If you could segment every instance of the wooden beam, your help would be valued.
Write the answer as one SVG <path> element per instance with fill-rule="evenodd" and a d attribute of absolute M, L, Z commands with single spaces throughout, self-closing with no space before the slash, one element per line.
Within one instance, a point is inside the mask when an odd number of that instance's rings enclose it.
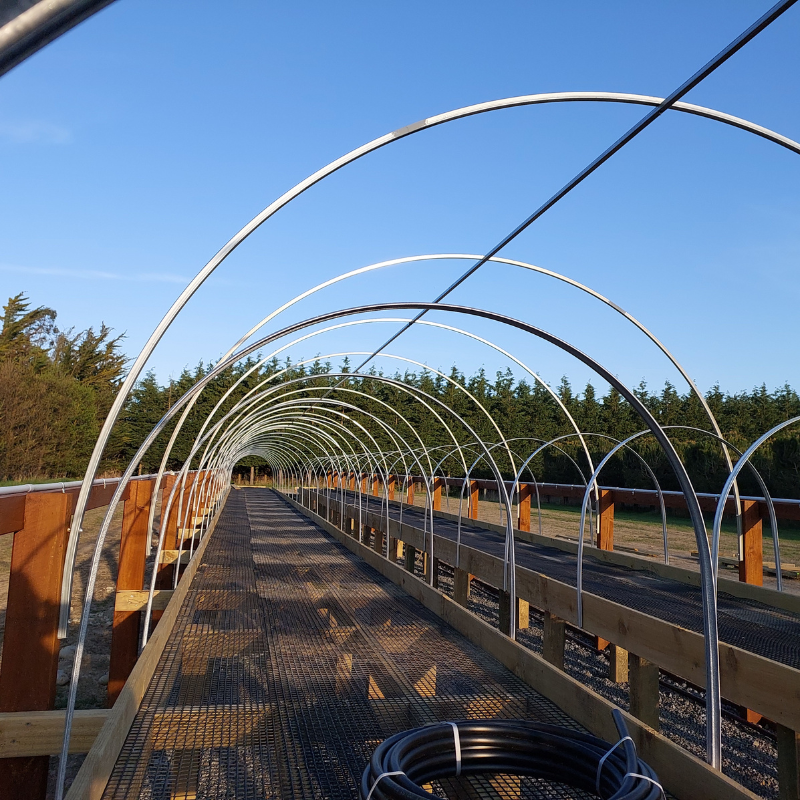
<path fill-rule="evenodd" d="M 531 499 L 533 490 L 530 484 L 521 484 L 519 487 L 519 498 L 518 529 L 524 531 L 530 532 L 531 514 Z"/>
<path fill-rule="evenodd" d="M 224 505 L 224 500 L 219 511 L 197 551 L 197 556 L 188 567 L 175 593 L 175 602 L 170 603 L 119 695 L 115 704 L 66 795 L 66 800 L 100 800 L 140 704 L 168 640 L 205 549 L 212 535 Z"/>
<path fill-rule="evenodd" d="M 628 653 L 628 665 L 630 700 L 630 713 L 635 716 L 654 730 L 659 730 L 659 670 L 657 665 L 650 662 L 633 653 Z"/>
<path fill-rule="evenodd" d="M 115 612 L 139 612 L 146 609 L 149 593 L 147 590 L 119 590 L 116 595 L 115 604 Z M 174 590 L 155 590 L 153 594 L 152 610 L 165 610 L 174 593 Z"/>
<path fill-rule="evenodd" d="M 434 481 L 433 488 L 433 509 L 437 511 L 441 510 L 441 505 L 443 481 L 442 479 L 437 477 Z"/>
<path fill-rule="evenodd" d="M 25 501 L 25 526 L 14 535 L 0 676 L 0 712 L 43 711 L 54 708 L 59 650 L 58 629 L 61 584 L 72 504 L 69 494 L 57 492 L 28 494 Z M 0 760 L 0 785 L 5 796 L 45 800 L 50 759 L 46 756 L 33 757 L 9 758 Z"/>
<path fill-rule="evenodd" d="M 758 501 L 748 500 L 742 500 L 743 553 L 742 559 L 739 563 L 739 578 L 741 582 L 763 586 L 763 562 L 762 521 Z"/>
<path fill-rule="evenodd" d="M 629 679 L 628 660 L 628 652 L 623 648 L 617 645 L 611 644 L 609 648 L 610 661 L 609 668 L 609 676 L 610 680 L 616 683 L 627 683 Z"/>
<path fill-rule="evenodd" d="M 456 567 L 454 570 L 454 601 L 463 606 L 467 607 L 470 594 L 470 589 L 471 577 L 468 572 L 460 568 Z"/>
<path fill-rule="evenodd" d="M 477 481 L 470 481 L 469 492 L 468 515 L 470 519 L 478 520 L 479 502 L 479 485 Z"/>
<path fill-rule="evenodd" d="M 0 498 L 0 535 L 11 533 L 21 530 L 24 526 L 24 521 L 25 503 L 26 495 L 13 495 Z"/>
<path fill-rule="evenodd" d="M 153 498 L 154 480 L 132 482 L 128 500 L 124 504 L 114 617 L 113 622 L 107 701 L 109 707 L 113 705 L 138 658 L 140 621 L 140 611 L 142 607 L 126 607 L 120 602 L 129 590 L 142 590 L 144 580 L 148 536 L 149 510 Z"/>
<path fill-rule="evenodd" d="M 179 551 L 177 550 L 162 550 L 161 557 L 161 564 L 171 565 L 178 559 Z M 190 555 L 188 550 L 180 551 L 181 565 L 188 564 L 190 559 Z M 205 536 L 203 540 L 205 542 Z"/>
<path fill-rule="evenodd" d="M 556 667 L 560 670 L 564 670 L 565 639 L 566 627 L 565 621 L 546 611 L 544 618 L 543 647 L 542 657 L 549 663 Z"/>
<path fill-rule="evenodd" d="M 600 489 L 598 516 L 597 535 L 596 546 L 602 550 L 614 550 L 614 492 L 606 489 Z"/>
<path fill-rule="evenodd" d="M 0 713 L 0 758 L 23 758 L 55 755 L 61 752 L 65 722 L 65 711 L 61 710 Z M 76 710 L 73 720 L 69 753 L 77 754 L 88 752 L 109 715 L 109 709 Z"/>

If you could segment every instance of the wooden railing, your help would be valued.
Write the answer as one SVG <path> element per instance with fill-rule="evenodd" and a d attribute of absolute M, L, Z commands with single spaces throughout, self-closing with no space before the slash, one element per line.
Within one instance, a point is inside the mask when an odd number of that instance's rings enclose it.
<path fill-rule="evenodd" d="M 70 524 L 77 499 L 80 482 L 5 488 L 0 491 L 0 535 L 13 534 L 13 540 L 0 673 L 0 794 L 4 797 L 21 797 L 45 800 L 50 755 L 59 752 L 64 728 L 64 712 L 54 711 L 60 645 L 58 635 L 60 593 Z M 148 593 L 144 591 L 149 515 L 155 482 L 154 476 L 134 477 L 122 495 L 123 506 L 106 703 L 112 707 L 138 660 L 142 609 L 146 606 Z M 166 529 L 165 556 L 159 565 L 153 617 L 158 619 L 170 598 L 179 540 L 178 501 L 175 497 Z M 77 711 L 70 752 L 87 752 L 107 717 L 107 710 Z M 108 506 L 117 487 L 117 479 L 95 480 L 86 510 Z M 162 482 L 162 496 L 166 501 L 177 477 L 168 473 Z M 182 501 L 185 510 L 196 474 L 190 472 Z M 198 511 L 202 517 L 214 504 L 210 502 Z"/>

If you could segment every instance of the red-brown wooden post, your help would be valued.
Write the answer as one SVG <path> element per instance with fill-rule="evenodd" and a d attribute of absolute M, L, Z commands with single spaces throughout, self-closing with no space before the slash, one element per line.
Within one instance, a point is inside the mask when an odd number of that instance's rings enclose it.
<path fill-rule="evenodd" d="M 356 487 L 356 482 L 355 473 L 353 473 L 350 477 L 349 486 L 350 491 L 355 491 Z"/>
<path fill-rule="evenodd" d="M 531 504 L 532 488 L 530 484 L 524 483 L 519 483 L 519 500 L 518 529 L 522 531 L 530 531 L 531 515 Z"/>
<path fill-rule="evenodd" d="M 388 495 L 388 499 L 392 502 L 395 498 L 395 494 L 396 476 L 391 474 L 388 478 L 387 489 Z"/>
<path fill-rule="evenodd" d="M 469 489 L 469 505 L 468 514 L 469 518 L 477 520 L 478 519 L 479 499 L 479 489 L 477 481 L 471 481 Z"/>
<path fill-rule="evenodd" d="M 596 545 L 599 549 L 608 550 L 614 550 L 614 494 L 612 490 L 600 489 L 597 528 Z"/>
<path fill-rule="evenodd" d="M 758 501 L 742 499 L 741 503 L 742 515 L 743 551 L 740 555 L 739 568 L 739 581 L 762 586 L 763 584 L 763 566 L 762 521 Z M 757 723 L 762 719 L 762 715 L 750 709 L 744 709 L 747 720 L 752 723 Z"/>
<path fill-rule="evenodd" d="M 407 495 L 407 505 L 414 505 L 414 480 L 412 476 L 408 476 Z"/>
<path fill-rule="evenodd" d="M 148 516 L 153 494 L 154 480 L 131 481 L 129 498 L 125 501 L 121 534 L 117 584 L 117 590 L 142 590 L 144 583 L 148 531 Z M 112 707 L 137 660 L 141 611 L 118 611 L 114 611 L 108 687 L 107 692 L 107 706 Z"/>
<path fill-rule="evenodd" d="M 752 500 L 741 500 L 742 512 L 743 544 L 743 552 L 740 556 L 739 569 L 739 581 L 763 586 L 763 557 L 762 534 L 762 521 L 758 501 Z"/>
<path fill-rule="evenodd" d="M 377 474 L 373 474 L 372 479 L 372 496 L 378 496 L 380 483 L 379 478 Z"/>
<path fill-rule="evenodd" d="M 597 521 L 596 547 L 603 550 L 614 550 L 614 508 L 615 502 L 613 490 L 600 489 Z M 611 642 L 600 637 L 596 637 L 598 650 L 605 650 Z"/>
<path fill-rule="evenodd" d="M 441 510 L 442 489 L 443 483 L 443 479 L 438 477 L 434 479 L 433 496 L 433 509 L 438 511 Z"/>
<path fill-rule="evenodd" d="M 29 495 L 25 503 L 24 527 L 14 535 L 9 583 L 0 685 L 0 712 L 39 711 L 54 709 L 59 651 L 58 629 L 61 584 L 69 524 L 73 506 L 73 496 L 62 492 L 43 492 Z M 46 797 L 49 756 L 0 759 L 0 792 L 3 797 L 42 800 Z"/>

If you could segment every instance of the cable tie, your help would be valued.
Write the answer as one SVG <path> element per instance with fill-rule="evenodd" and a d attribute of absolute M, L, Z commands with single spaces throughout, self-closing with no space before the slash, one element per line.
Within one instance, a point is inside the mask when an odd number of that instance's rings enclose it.
<path fill-rule="evenodd" d="M 656 780 L 647 776 L 638 773 L 628 772 L 623 776 L 623 780 L 628 777 L 638 778 L 646 781 L 657 787 L 661 793 L 661 797 L 665 800 L 666 796 L 662 785 Z"/>
<path fill-rule="evenodd" d="M 456 723 L 449 722 L 453 729 L 456 764 L 456 776 L 460 776 L 461 772 L 461 751 L 459 731 Z"/>
<path fill-rule="evenodd" d="M 386 772 L 379 775 L 373 783 L 367 796 L 365 800 L 370 800 L 374 791 L 381 779 L 385 777 L 399 775 L 405 775 L 404 771 L 401 770 L 399 771 Z"/>
<path fill-rule="evenodd" d="M 635 748 L 635 744 L 630 736 L 626 735 L 615 744 L 603 755 L 598 764 L 596 775 L 596 794 L 600 797 L 600 783 L 602 768 L 608 757 L 626 740 L 631 741 Z"/>

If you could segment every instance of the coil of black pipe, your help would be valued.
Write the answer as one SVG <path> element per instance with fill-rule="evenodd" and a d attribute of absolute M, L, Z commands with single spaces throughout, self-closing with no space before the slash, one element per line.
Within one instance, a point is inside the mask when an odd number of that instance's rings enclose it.
<path fill-rule="evenodd" d="M 658 800 L 664 796 L 655 773 L 647 764 L 639 759 L 627 732 L 621 715 L 615 710 L 614 717 L 621 741 L 618 746 L 588 734 L 556 726 L 522 720 L 473 720 L 439 723 L 396 734 L 378 746 L 362 776 L 360 791 L 361 800 L 410 800 L 435 797 L 421 787 L 433 780 L 456 777 L 457 767 L 455 724 L 458 729 L 461 775 L 498 773 L 539 778 L 577 788 L 607 800 Z"/>

